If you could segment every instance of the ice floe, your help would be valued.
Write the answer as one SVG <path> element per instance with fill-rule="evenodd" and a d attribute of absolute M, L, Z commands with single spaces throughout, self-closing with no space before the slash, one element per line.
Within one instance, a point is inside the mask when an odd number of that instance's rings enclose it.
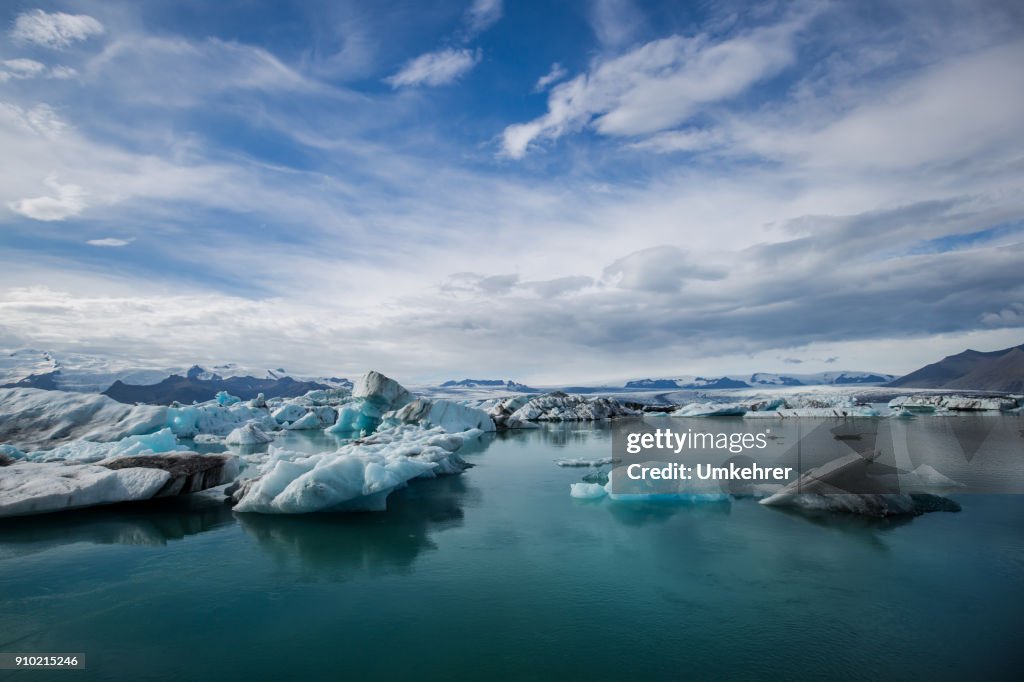
<path fill-rule="evenodd" d="M 554 460 L 555 464 L 560 467 L 579 468 L 587 467 L 594 468 L 602 466 L 609 465 L 618 461 L 610 457 L 605 458 L 562 458 Z"/>
<path fill-rule="evenodd" d="M 960 411 L 1009 411 L 1021 406 L 1022 400 L 1012 397 L 972 397 L 960 395 L 910 395 L 896 397 L 889 402 L 889 408 L 896 410 L 907 410 L 913 412 Z"/>
<path fill-rule="evenodd" d="M 226 456 L 207 456 L 188 453 L 161 456 L 120 458 L 101 464 L 77 464 L 20 462 L 4 468 L 0 481 L 0 517 L 16 516 L 45 513 L 176 495 L 227 483 L 238 474 L 237 459 Z"/>
<path fill-rule="evenodd" d="M 459 473 L 468 466 L 456 452 L 467 438 L 479 437 L 483 433 L 477 430 L 451 435 L 439 427 L 431 428 L 407 425 L 387 429 L 371 436 L 342 446 L 337 451 L 311 454 L 272 448 L 268 459 L 258 467 L 259 476 L 241 484 L 233 494 L 237 512 L 278 513 L 291 514 L 324 511 L 379 511 L 386 508 L 386 499 L 391 492 L 416 478 Z"/>
<path fill-rule="evenodd" d="M 574 483 L 570 485 L 570 494 L 573 498 L 582 499 L 599 499 L 605 497 L 607 494 L 605 486 L 597 483 L 589 483 L 584 482 L 580 483 Z"/>

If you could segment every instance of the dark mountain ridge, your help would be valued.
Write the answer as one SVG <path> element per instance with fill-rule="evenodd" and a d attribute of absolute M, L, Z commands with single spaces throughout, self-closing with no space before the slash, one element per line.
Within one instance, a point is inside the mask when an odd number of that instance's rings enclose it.
<path fill-rule="evenodd" d="M 969 349 L 961 353 L 944 358 L 938 362 L 930 364 L 891 382 L 886 386 L 904 388 L 931 388 L 972 390 L 1014 393 L 1024 392 L 1024 344 L 997 351 L 982 352 Z"/>

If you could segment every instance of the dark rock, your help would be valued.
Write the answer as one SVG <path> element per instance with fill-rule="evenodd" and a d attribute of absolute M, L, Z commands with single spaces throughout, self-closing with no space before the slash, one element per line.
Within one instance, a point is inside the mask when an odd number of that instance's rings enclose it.
<path fill-rule="evenodd" d="M 224 484 L 234 479 L 238 472 L 237 458 L 227 455 L 202 455 L 194 453 L 183 453 L 170 455 L 121 457 L 101 462 L 100 465 L 112 470 L 131 468 L 154 468 L 166 471 L 172 476 L 167 482 L 153 497 L 158 498 L 193 493 Z"/>

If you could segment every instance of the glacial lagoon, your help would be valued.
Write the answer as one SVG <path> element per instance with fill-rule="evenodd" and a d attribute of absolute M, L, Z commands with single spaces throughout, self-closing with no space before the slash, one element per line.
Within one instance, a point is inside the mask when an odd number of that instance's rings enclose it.
<path fill-rule="evenodd" d="M 889 520 L 834 514 L 813 515 L 765 507 L 748 498 L 712 503 L 622 503 L 572 499 L 568 489 L 589 470 L 556 467 L 557 458 L 600 459 L 612 452 L 608 425 L 568 424 L 492 435 L 459 453 L 475 466 L 462 475 L 419 481 L 391 495 L 387 512 L 340 515 L 268 516 L 235 513 L 215 496 L 200 495 L 141 506 L 124 506 L 0 521 L 0 652 L 84 652 L 87 672 L 32 672 L 32 679 L 203 679 L 588 678 L 895 679 L 1014 679 L 1024 661 L 1024 495 L 953 493 L 963 511 Z M 1019 434 L 1024 425 L 1019 415 L 956 423 L 937 417 L 912 420 L 938 452 L 952 435 L 960 448 L 991 443 L 992 433 Z M 330 435 L 290 433 L 277 445 L 314 450 L 334 445 Z M 1000 466 L 1011 466 L 1016 454 L 1003 449 Z M 0 670 L 0 681 L 28 675 Z"/>

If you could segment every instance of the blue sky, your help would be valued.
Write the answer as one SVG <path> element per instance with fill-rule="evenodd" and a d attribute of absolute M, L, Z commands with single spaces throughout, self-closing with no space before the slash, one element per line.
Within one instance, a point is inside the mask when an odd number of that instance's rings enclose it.
<path fill-rule="evenodd" d="M 1020 343 L 1024 324 L 1024 14 L 1017 3 L 988 1 L 639 3 L 617 0 L 541 3 L 468 0 L 461 2 L 146 2 L 4 3 L 0 18 L 0 348 L 31 347 L 111 355 L 137 365 L 231 362 L 309 373 L 354 374 L 372 367 L 415 382 L 463 376 L 500 376 L 541 383 L 731 372 L 851 368 L 899 373 L 969 346 L 987 350 Z"/>

